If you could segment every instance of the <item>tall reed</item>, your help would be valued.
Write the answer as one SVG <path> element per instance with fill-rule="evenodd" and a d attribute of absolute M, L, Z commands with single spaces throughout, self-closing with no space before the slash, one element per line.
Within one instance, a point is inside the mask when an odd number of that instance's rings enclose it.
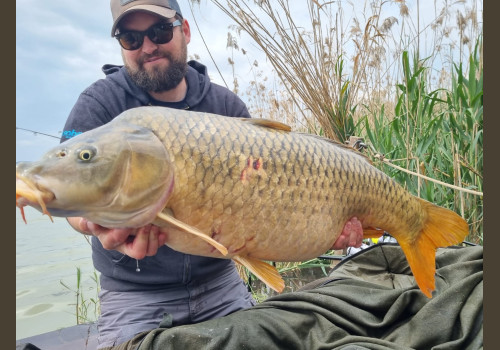
<path fill-rule="evenodd" d="M 457 65 L 451 73 L 453 85 L 451 90 L 441 89 L 431 90 L 425 82 L 426 71 L 431 68 L 426 65 L 426 60 L 413 59 L 413 65 L 409 61 L 408 52 L 403 52 L 404 81 L 398 85 L 399 95 L 394 111 L 394 117 L 387 117 L 385 106 L 377 110 L 366 108 L 363 129 L 357 130 L 358 134 L 365 135 L 371 147 L 372 155 L 382 154 L 396 164 L 415 173 L 427 176 L 438 181 L 454 185 L 458 187 L 482 192 L 482 145 L 483 141 L 482 66 L 478 53 L 482 45 L 482 40 L 478 39 L 475 51 L 470 56 L 468 77 L 464 75 L 462 64 Z M 384 171 L 390 175 L 414 194 L 432 202 L 456 211 L 466 219 L 470 226 L 470 234 L 467 239 L 473 242 L 483 244 L 483 210 L 482 195 L 466 193 L 460 190 L 453 191 L 449 188 L 393 168 L 380 165 Z"/>

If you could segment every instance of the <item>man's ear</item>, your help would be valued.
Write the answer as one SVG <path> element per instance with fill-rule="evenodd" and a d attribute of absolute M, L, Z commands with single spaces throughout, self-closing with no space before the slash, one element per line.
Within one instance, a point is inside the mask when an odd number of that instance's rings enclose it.
<path fill-rule="evenodd" d="M 185 19 L 183 19 L 183 23 L 182 28 L 185 38 L 186 42 L 186 44 L 189 44 L 191 36 L 190 27 L 188 21 Z"/>

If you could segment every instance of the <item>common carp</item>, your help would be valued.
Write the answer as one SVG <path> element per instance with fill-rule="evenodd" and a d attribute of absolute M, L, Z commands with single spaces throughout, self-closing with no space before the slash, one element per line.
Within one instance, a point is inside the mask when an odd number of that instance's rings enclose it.
<path fill-rule="evenodd" d="M 422 292 L 430 298 L 435 287 L 435 252 L 437 248 L 460 243 L 468 233 L 468 224 L 458 214 L 411 195 L 392 179 L 372 165 L 368 158 L 352 148 L 315 135 L 293 132 L 287 125 L 266 119 L 232 118 L 211 114 L 156 107 L 139 107 L 125 111 L 107 124 L 79 135 L 50 150 L 39 161 L 16 164 L 16 204 L 20 209 L 29 204 L 46 214 L 63 217 L 81 216 L 104 227 L 139 227 L 152 223 L 170 228 L 166 244 L 175 250 L 189 254 L 232 259 L 245 266 L 273 289 L 281 292 L 285 284 L 276 269 L 265 261 L 304 261 L 321 255 L 332 246 L 341 233 L 345 223 L 354 216 L 360 218 L 366 238 L 386 231 L 396 238 L 406 256 L 415 279 Z"/>

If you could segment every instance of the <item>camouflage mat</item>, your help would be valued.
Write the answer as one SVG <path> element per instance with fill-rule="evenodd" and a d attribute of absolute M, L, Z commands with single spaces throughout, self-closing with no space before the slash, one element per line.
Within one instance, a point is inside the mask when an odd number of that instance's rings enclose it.
<path fill-rule="evenodd" d="M 479 246 L 438 249 L 436 257 L 436 289 L 431 300 L 425 297 L 416 285 L 405 258 L 399 246 L 392 244 L 379 244 L 364 250 L 344 260 L 325 278 L 315 281 L 298 291 L 275 296 L 252 308 L 234 313 L 228 316 L 196 324 L 169 328 L 167 318 L 160 328 L 140 334 L 126 343 L 110 348 L 114 350 L 135 349 L 143 350 L 174 349 L 332 349 L 355 350 L 378 349 L 481 349 L 483 342 L 483 248 Z"/>

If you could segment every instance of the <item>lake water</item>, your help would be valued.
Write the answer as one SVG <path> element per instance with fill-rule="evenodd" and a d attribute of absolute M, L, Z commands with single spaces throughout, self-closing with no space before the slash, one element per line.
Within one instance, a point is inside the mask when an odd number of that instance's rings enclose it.
<path fill-rule="evenodd" d="M 26 206 L 25 213 L 28 224 L 24 223 L 18 209 L 16 211 L 16 340 L 27 337 L 51 331 L 76 324 L 76 314 L 75 310 L 76 300 L 75 293 L 62 286 L 60 280 L 75 291 L 77 276 L 76 271 L 78 266 L 81 270 L 82 276 L 81 283 L 85 298 L 96 298 L 96 285 L 92 278 L 94 270 L 91 258 L 91 248 L 85 237 L 71 228 L 64 218 L 54 218 L 54 223 L 46 216 L 31 208 Z"/>

